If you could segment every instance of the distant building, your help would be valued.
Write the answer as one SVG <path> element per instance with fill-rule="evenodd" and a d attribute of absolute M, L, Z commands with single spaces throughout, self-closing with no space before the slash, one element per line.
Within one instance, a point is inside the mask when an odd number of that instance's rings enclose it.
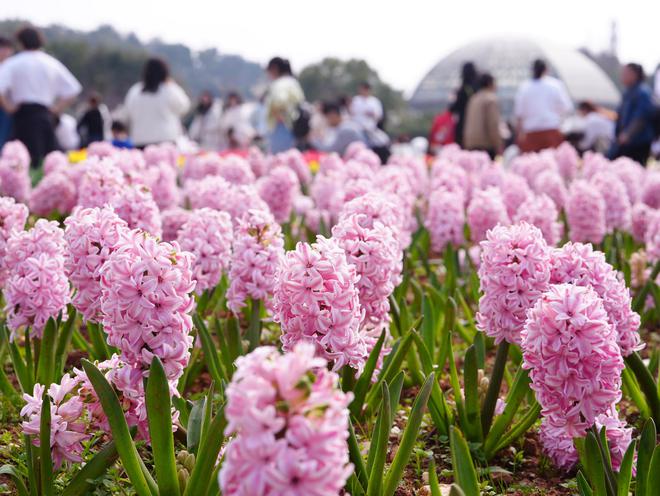
<path fill-rule="evenodd" d="M 460 70 L 463 63 L 469 61 L 474 62 L 479 70 L 491 72 L 497 80 L 497 89 L 504 116 L 510 116 L 513 109 L 513 100 L 520 83 L 531 76 L 531 64 L 534 59 L 543 58 L 548 64 L 550 74 L 562 80 L 565 84 L 571 97 L 575 102 L 586 99 L 603 106 L 614 108 L 619 104 L 620 92 L 604 71 L 593 61 L 579 51 L 549 43 L 522 38 L 503 37 L 482 40 L 468 44 L 456 50 L 438 62 L 419 83 L 410 101 L 412 107 L 421 110 L 438 110 L 446 106 L 454 97 L 455 91 L 459 85 Z"/>

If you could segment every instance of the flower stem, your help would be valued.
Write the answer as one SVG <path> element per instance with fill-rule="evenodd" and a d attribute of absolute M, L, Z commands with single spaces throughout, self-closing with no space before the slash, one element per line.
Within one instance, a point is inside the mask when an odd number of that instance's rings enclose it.
<path fill-rule="evenodd" d="M 481 417 L 482 423 L 482 429 L 484 437 L 487 435 L 492 423 L 496 404 L 500 391 L 510 345 L 507 341 L 502 341 L 498 347 L 492 373 L 485 398 L 483 404 Z"/>
<path fill-rule="evenodd" d="M 261 300 L 256 299 L 252 299 L 251 312 L 247 334 L 249 345 L 249 351 L 254 350 L 259 345 L 261 334 L 262 325 L 261 318 Z"/>
<path fill-rule="evenodd" d="M 651 373 L 642 360 L 640 356 L 637 352 L 633 352 L 624 359 L 627 367 L 633 372 L 646 398 L 651 411 L 651 416 L 657 425 L 660 420 L 660 400 L 656 383 Z"/>

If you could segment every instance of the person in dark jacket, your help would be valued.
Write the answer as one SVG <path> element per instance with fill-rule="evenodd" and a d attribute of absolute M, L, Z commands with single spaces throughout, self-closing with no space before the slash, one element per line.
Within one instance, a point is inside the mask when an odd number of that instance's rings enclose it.
<path fill-rule="evenodd" d="M 468 103 L 470 99 L 478 89 L 478 73 L 474 62 L 467 62 L 463 64 L 461 71 L 461 85 L 458 90 L 456 95 L 456 99 L 450 107 L 450 111 L 456 116 L 455 139 L 456 143 L 463 147 L 463 133 L 465 122 L 465 117 Z"/>
<path fill-rule="evenodd" d="M 89 97 L 88 102 L 89 106 L 78 123 L 77 128 L 81 138 L 81 146 L 85 147 L 94 142 L 103 141 L 105 137 L 105 131 L 106 125 L 104 113 L 101 106 L 101 98 L 98 93 L 92 92 Z"/>
<path fill-rule="evenodd" d="M 634 63 L 629 63 L 622 68 L 621 80 L 625 88 L 621 104 L 619 108 L 615 131 L 615 141 L 610 149 L 609 155 L 610 159 L 625 156 L 645 165 L 650 154 L 651 145 L 654 139 L 653 120 L 653 103 L 650 89 L 645 83 L 645 74 L 641 65 Z"/>

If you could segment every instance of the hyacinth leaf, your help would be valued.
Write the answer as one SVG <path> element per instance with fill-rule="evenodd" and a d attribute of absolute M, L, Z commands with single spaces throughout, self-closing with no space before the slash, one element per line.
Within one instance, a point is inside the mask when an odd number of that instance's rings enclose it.
<path fill-rule="evenodd" d="M 642 417 L 647 419 L 651 414 L 650 409 L 643 393 L 640 388 L 636 379 L 629 368 L 625 368 L 622 372 L 622 376 L 623 388 L 628 397 L 633 401 L 639 410 Z"/>
<path fill-rule="evenodd" d="M 465 492 L 457 485 L 453 483 L 450 487 L 449 496 L 465 496 Z"/>
<path fill-rule="evenodd" d="M 427 375 L 433 371 L 433 363 L 430 352 L 424 340 L 417 334 L 413 332 L 413 337 L 418 353 L 417 353 L 422 367 L 422 371 Z"/>
<path fill-rule="evenodd" d="M 471 440 L 479 442 L 482 438 L 480 412 L 478 371 L 476 360 L 476 351 L 473 344 L 467 350 L 464 359 L 464 379 L 465 401 L 465 411 L 467 423 L 464 427 L 467 437 Z"/>
<path fill-rule="evenodd" d="M 224 437 L 224 430 L 227 423 L 223 413 L 218 413 L 213 420 L 206 431 L 199 448 L 194 467 L 185 489 L 184 496 L 194 496 L 207 494 L 211 481 Z"/>
<path fill-rule="evenodd" d="M 45 390 L 43 394 L 40 421 L 40 431 L 39 435 L 40 439 L 39 453 L 40 459 L 40 488 L 42 496 L 54 496 L 53 467 L 50 438 L 51 438 L 51 405 L 47 390 Z"/>
<path fill-rule="evenodd" d="M 206 397 L 206 401 L 204 407 L 201 426 L 200 431 L 200 444 L 205 439 L 206 431 L 210 425 L 212 418 L 213 402 L 213 398 L 215 391 L 215 383 L 212 381 L 209 387 Z"/>
<path fill-rule="evenodd" d="M 55 343 L 57 335 L 57 326 L 55 320 L 51 317 L 44 328 L 41 344 L 41 348 L 37 366 L 37 382 L 41 384 L 48 385 L 54 382 L 55 356 L 56 347 Z"/>
<path fill-rule="evenodd" d="M 578 489 L 581 496 L 593 496 L 593 492 L 588 482 L 582 472 L 583 471 L 578 471 L 577 476 L 576 475 Z"/>
<path fill-rule="evenodd" d="M 467 443 L 458 429 L 451 425 L 450 430 L 450 447 L 454 477 L 455 482 L 460 488 L 466 496 L 479 496 L 479 484 L 477 475 Z"/>
<path fill-rule="evenodd" d="M 431 373 L 427 378 L 414 401 L 407 424 L 403 432 L 400 443 L 389 470 L 386 475 L 383 494 L 386 496 L 392 496 L 398 486 L 406 466 L 414 448 L 433 384 L 435 381 L 435 374 Z"/>
<path fill-rule="evenodd" d="M 609 495 L 610 493 L 607 487 L 604 465 L 605 461 L 603 459 L 599 448 L 597 439 L 593 432 L 588 431 L 585 441 L 585 456 L 583 462 L 591 485 L 594 489 L 597 495 Z"/>
<path fill-rule="evenodd" d="M 429 298 L 422 296 L 421 307 L 423 318 L 420 328 L 420 333 L 428 350 L 432 355 L 435 353 L 436 335 L 436 324 L 437 326 L 436 313 L 433 307 L 433 301 Z"/>
<path fill-rule="evenodd" d="M 647 487 L 653 487 L 649 485 L 649 468 L 656 442 L 656 428 L 654 420 L 650 419 L 645 422 L 639 442 L 639 448 L 637 456 L 636 493 L 640 495 L 645 495 L 647 491 Z"/>
<path fill-rule="evenodd" d="M 392 415 L 389 392 L 389 389 L 386 382 L 383 382 L 381 386 L 382 392 L 381 408 L 380 409 L 376 426 L 374 430 L 374 446 L 369 450 L 371 455 L 373 449 L 374 456 L 370 458 L 371 463 L 368 463 L 368 468 L 370 475 L 367 490 L 367 496 L 378 496 L 382 494 L 383 478 L 383 474 L 388 450 L 390 427 L 392 419 Z"/>
<path fill-rule="evenodd" d="M 227 378 L 222 366 L 215 344 L 212 339 L 206 326 L 201 317 L 197 314 L 193 314 L 193 321 L 196 329 L 197 329 L 208 368 L 213 380 L 219 383 L 226 382 Z"/>
<path fill-rule="evenodd" d="M 248 351 L 254 350 L 259 344 L 261 335 L 262 325 L 261 316 L 262 304 L 261 300 L 251 299 L 251 304 L 247 335 L 249 346 Z"/>
<path fill-rule="evenodd" d="M 400 371 L 389 386 L 390 408 L 392 415 L 392 422 L 393 420 L 393 416 L 397 411 L 403 386 L 405 375 L 403 371 Z M 392 426 L 390 422 L 390 430 Z"/>
<path fill-rule="evenodd" d="M 61 327 L 58 335 L 55 356 L 56 363 L 55 370 L 60 377 L 64 369 L 67 354 L 72 338 L 77 318 L 77 314 L 75 308 L 71 305 L 69 305 L 67 320 Z"/>
<path fill-rule="evenodd" d="M 447 300 L 445 307 L 444 318 L 441 333 L 441 345 L 439 351 L 437 365 L 439 370 L 443 370 L 447 359 L 451 354 L 451 343 L 452 333 L 456 323 L 456 304 L 453 298 L 449 297 Z"/>
<path fill-rule="evenodd" d="M 234 361 L 236 357 L 232 356 L 232 352 L 227 341 L 225 334 L 222 329 L 220 322 L 220 319 L 216 318 L 213 321 L 213 328 L 219 344 L 218 348 L 220 352 L 219 357 L 225 370 L 230 379 L 234 371 Z"/>
<path fill-rule="evenodd" d="M 90 460 L 76 473 L 62 493 L 62 496 L 83 496 L 93 490 L 94 486 L 93 481 L 103 475 L 116 461 L 118 457 L 116 446 L 114 441 L 110 441 Z"/>
<path fill-rule="evenodd" d="M 358 379 L 353 389 L 353 399 L 349 407 L 350 412 L 353 417 L 358 418 L 362 411 L 365 398 L 370 387 L 372 378 L 384 343 L 385 335 L 385 331 L 383 331 L 373 348 L 366 362 L 362 373 Z"/>
<path fill-rule="evenodd" d="M 431 496 L 441 496 L 441 491 L 436 469 L 435 459 L 431 456 L 429 460 L 428 476 L 429 486 L 431 492 Z"/>
<path fill-rule="evenodd" d="M 598 433 L 594 426 L 594 435 L 598 443 L 598 447 L 600 452 L 608 491 L 612 496 L 616 496 L 617 490 L 617 480 L 612 468 L 611 456 L 607 438 L 606 428 L 604 425 Z"/>
<path fill-rule="evenodd" d="M 648 474 L 648 478 L 646 492 L 646 496 L 655 496 L 658 492 L 659 487 L 660 489 L 660 444 L 654 448 L 653 454 L 651 458 Z"/>
<path fill-rule="evenodd" d="M 496 405 L 500 392 L 502 380 L 503 379 L 510 345 L 507 341 L 502 341 L 498 346 L 495 360 L 490 380 L 485 398 L 483 404 L 481 423 L 484 437 L 487 435 L 491 427 Z"/>
<path fill-rule="evenodd" d="M 528 430 L 537 420 L 541 411 L 541 407 L 535 399 L 529 407 L 528 411 L 519 422 L 512 427 L 510 431 L 499 440 L 499 442 L 492 451 L 493 454 L 498 452 L 511 444 Z"/>
<path fill-rule="evenodd" d="M 13 368 L 22 391 L 25 393 L 31 394 L 33 389 L 33 381 L 29 374 L 26 363 L 23 358 L 17 345 L 16 342 L 10 342 L 7 331 L 4 321 L 0 327 L 2 335 L 3 342 L 8 343 L 8 348 Z"/>
<path fill-rule="evenodd" d="M 155 485 L 153 481 L 149 484 L 141 467 L 139 455 L 132 438 L 117 396 L 113 388 L 96 366 L 83 358 L 82 365 L 100 401 L 108 420 L 115 443 L 123 466 L 138 496 L 152 496 L 151 487 Z"/>
<path fill-rule="evenodd" d="M 0 466 L 0 475 L 10 477 L 17 491 L 18 496 L 28 496 L 28 491 L 24 481 L 23 477 L 14 466 L 9 465 L 5 464 L 5 465 Z"/>
<path fill-rule="evenodd" d="M 356 437 L 353 425 L 349 418 L 348 427 L 349 434 L 348 439 L 349 458 L 354 467 L 354 472 L 363 490 L 368 484 L 368 472 L 361 453 L 359 444 Z"/>
<path fill-rule="evenodd" d="M 617 496 L 628 496 L 632 477 L 634 456 L 635 454 L 636 441 L 634 439 L 628 447 L 621 462 L 618 474 L 617 483 Z"/>
<path fill-rule="evenodd" d="M 86 326 L 94 354 L 94 359 L 100 361 L 109 359 L 112 355 L 111 351 L 106 342 L 104 332 L 100 324 L 90 322 L 86 322 Z"/>
<path fill-rule="evenodd" d="M 179 487 L 175 457 L 172 427 L 171 404 L 169 386 L 164 368 L 159 358 L 155 356 L 152 361 L 146 386 L 146 401 L 147 417 L 156 473 L 156 479 L 160 494 L 170 494 L 175 495 L 179 494 Z"/>
<path fill-rule="evenodd" d="M 187 425 L 187 450 L 191 453 L 196 454 L 200 442 L 202 425 L 204 417 L 204 413 L 206 405 L 206 397 L 203 397 L 194 403 L 190 413 Z"/>

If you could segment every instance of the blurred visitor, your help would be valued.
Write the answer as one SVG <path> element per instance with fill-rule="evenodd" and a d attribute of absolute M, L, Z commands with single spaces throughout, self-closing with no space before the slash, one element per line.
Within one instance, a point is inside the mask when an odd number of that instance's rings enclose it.
<path fill-rule="evenodd" d="M 612 119 L 607 116 L 604 112 L 589 101 L 583 101 L 578 104 L 577 110 L 582 120 L 581 126 L 582 128 L 582 137 L 578 144 L 579 151 L 593 151 L 601 153 L 607 153 L 614 137 L 614 131 L 615 125 Z"/>
<path fill-rule="evenodd" d="M 10 139 L 11 133 L 11 124 L 12 122 L 10 113 L 8 112 L 0 106 L 0 148 Z M 14 47 L 12 41 L 8 38 L 0 36 L 0 68 L 3 62 L 11 56 L 14 52 Z"/>
<path fill-rule="evenodd" d="M 645 165 L 649 157 L 651 145 L 654 138 L 653 119 L 653 104 L 650 88 L 645 83 L 645 75 L 642 66 L 636 63 L 628 63 L 621 70 L 621 81 L 625 89 L 619 109 L 615 130 L 615 140 L 609 152 L 609 158 L 625 156 Z"/>
<path fill-rule="evenodd" d="M 188 132 L 190 138 L 195 141 L 205 150 L 214 151 L 220 151 L 223 147 L 223 143 L 221 127 L 222 111 L 222 103 L 219 99 L 215 99 L 209 90 L 204 90 L 200 96 L 195 111 L 193 119 L 189 127 Z"/>
<path fill-rule="evenodd" d="M 149 58 L 145 64 L 142 81 L 135 84 L 129 89 L 125 101 L 125 109 L 130 138 L 137 147 L 164 142 L 175 142 L 184 134 L 181 119 L 190 107 L 190 100 L 184 91 L 170 76 L 169 69 L 165 61 L 159 58 Z"/>
<path fill-rule="evenodd" d="M 467 62 L 463 64 L 461 71 L 461 84 L 456 93 L 455 99 L 450 107 L 450 111 L 456 116 L 455 138 L 455 142 L 463 147 L 463 135 L 465 123 L 465 116 L 468 103 L 470 99 L 478 89 L 478 73 L 474 62 Z"/>
<path fill-rule="evenodd" d="M 490 73 L 483 73 L 479 79 L 479 89 L 469 101 L 466 111 L 464 133 L 464 148 L 471 150 L 477 150 L 486 151 L 492 159 L 503 151 L 503 142 L 500 132 L 500 115 L 499 104 L 495 89 L 495 79 Z"/>
<path fill-rule="evenodd" d="M 243 100 L 240 94 L 236 92 L 230 92 L 226 97 L 220 123 L 221 149 L 247 149 L 255 136 L 255 131 L 250 121 L 251 111 L 250 107 L 244 105 Z"/>
<path fill-rule="evenodd" d="M 265 102 L 268 131 L 269 152 L 278 153 L 293 148 L 296 144 L 296 134 L 300 135 L 304 126 L 304 117 L 301 106 L 304 101 L 304 94 L 300 85 L 293 75 L 289 61 L 280 57 L 275 57 L 269 61 L 266 70 L 271 82 Z M 294 127 L 297 127 L 297 131 L 294 135 Z"/>
<path fill-rule="evenodd" d="M 343 155 L 349 145 L 354 142 L 360 142 L 367 143 L 366 135 L 361 125 L 356 122 L 352 117 L 343 117 L 341 110 L 341 104 L 334 102 L 323 102 L 321 111 L 327 123 L 328 127 L 332 129 L 329 141 L 313 143 L 314 147 L 320 151 L 333 152 Z"/>
<path fill-rule="evenodd" d="M 360 83 L 358 90 L 358 94 L 353 96 L 348 107 L 350 113 L 355 123 L 361 126 L 367 132 L 372 131 L 379 127 L 379 123 L 383 118 L 383 107 L 379 99 L 373 95 L 371 86 L 367 81 Z M 342 103 L 346 104 L 345 99 Z"/>
<path fill-rule="evenodd" d="M 92 92 L 88 99 L 88 107 L 79 121 L 77 127 L 80 138 L 81 147 L 86 147 L 93 142 L 102 141 L 109 138 L 111 121 L 110 113 L 107 107 L 101 100 L 101 96 L 96 92 Z"/>
<path fill-rule="evenodd" d="M 441 147 L 455 142 L 455 121 L 453 115 L 448 107 L 446 110 L 436 115 L 433 121 L 429 135 L 429 152 L 431 155 L 435 155 Z"/>
<path fill-rule="evenodd" d="M 546 148 L 555 148 L 561 144 L 564 139 L 560 129 L 563 119 L 573 111 L 573 105 L 563 82 L 548 75 L 548 70 L 545 61 L 538 59 L 533 62 L 532 69 L 532 79 L 524 82 L 519 88 L 515 98 L 514 107 L 514 114 L 517 124 L 517 139 L 521 152 L 537 152 Z"/>
<path fill-rule="evenodd" d="M 78 133 L 76 119 L 72 116 L 66 113 L 63 113 L 55 117 L 55 134 L 59 150 L 68 151 L 80 149 L 80 137 Z"/>
<path fill-rule="evenodd" d="M 129 136 L 127 126 L 123 122 L 114 120 L 112 123 L 111 128 L 111 143 L 114 147 L 121 148 L 125 148 L 129 149 L 133 148 L 133 144 Z"/>
<path fill-rule="evenodd" d="M 654 113 L 653 122 L 655 137 L 651 152 L 656 158 L 660 158 L 660 64 L 658 64 L 654 76 Z"/>
<path fill-rule="evenodd" d="M 55 133 L 55 117 L 59 115 L 70 105 L 81 90 L 80 83 L 63 64 L 42 50 L 44 42 L 41 32 L 33 27 L 24 27 L 15 35 L 21 52 L 10 57 L 0 65 L 0 100 L 6 111 L 13 114 L 13 137 L 19 140 L 26 146 L 30 153 L 33 167 L 37 167 L 45 155 L 58 148 Z"/>

